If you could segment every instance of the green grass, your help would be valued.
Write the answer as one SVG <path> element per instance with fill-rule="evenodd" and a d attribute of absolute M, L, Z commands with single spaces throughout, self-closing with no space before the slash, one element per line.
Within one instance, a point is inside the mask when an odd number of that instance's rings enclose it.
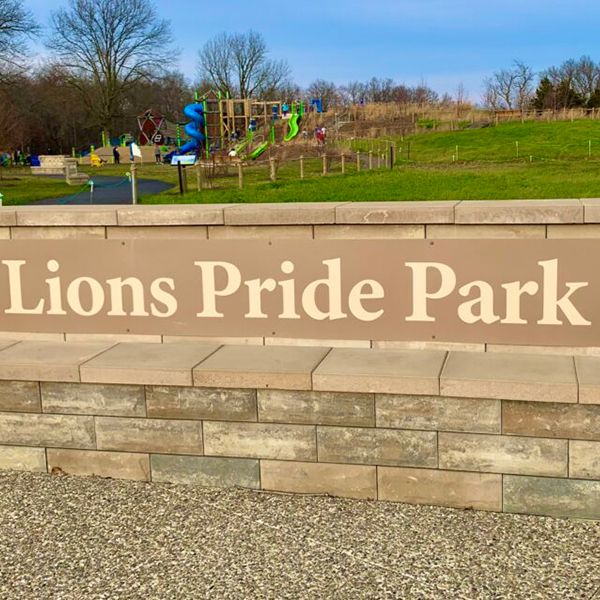
<path fill-rule="evenodd" d="M 346 175 L 331 175 L 319 178 L 315 176 L 304 181 L 285 179 L 273 183 L 264 181 L 238 190 L 234 186 L 189 193 L 184 196 L 172 192 L 144 198 L 141 203 L 235 203 L 337 201 L 378 201 L 506 199 L 529 198 L 533 199 L 562 198 L 600 197 L 600 162 L 589 163 L 521 164 L 489 165 L 485 164 L 469 164 L 457 166 L 430 165 L 426 166 L 412 165 L 399 166 L 393 171 L 382 170 Z"/>
<path fill-rule="evenodd" d="M 20 167 L 10 169 L 0 168 L 0 193 L 4 194 L 3 204 L 8 205 L 23 205 L 28 204 L 45 199 L 72 195 L 78 192 L 82 188 L 77 186 L 72 187 L 66 184 L 63 179 L 58 179 L 31 175 L 28 167 Z"/>
<path fill-rule="evenodd" d="M 458 161 L 502 162 L 520 159 L 537 161 L 579 161 L 588 159 L 590 140 L 591 142 L 592 158 L 600 158 L 600 121 L 588 120 L 573 121 L 510 123 L 492 127 L 441 133 L 428 133 L 396 140 L 398 147 L 398 159 L 407 161 L 410 142 L 410 160 L 418 162 L 451 162 L 458 146 Z"/>
<path fill-rule="evenodd" d="M 197 192 L 195 170 L 187 169 L 190 193 L 182 197 L 178 191 L 177 169 L 169 166 L 143 165 L 138 168 L 140 177 L 162 180 L 172 184 L 172 188 L 161 194 L 141 198 L 141 203 L 203 203 L 316 201 L 445 200 L 600 197 L 600 121 L 574 121 L 509 123 L 494 127 L 438 133 L 432 132 L 396 140 L 400 151 L 394 171 L 384 170 L 364 171 L 366 156 L 363 156 L 363 171 L 357 174 L 354 160 L 348 161 L 345 176 L 340 175 L 340 161 L 333 162 L 330 175 L 322 176 L 322 162 L 318 159 L 305 160 L 305 180 L 299 180 L 299 162 L 292 162 L 280 167 L 277 182 L 269 182 L 268 163 L 250 163 L 244 169 L 244 190 L 238 190 L 237 168 L 231 167 L 227 176 L 221 176 L 213 181 L 213 188 Z M 0 190 L 5 196 L 5 204 L 23 204 L 45 198 L 71 195 L 78 191 L 59 180 L 33 177 L 24 169 L 11 171 L 1 170 L 6 179 L 0 181 Z M 125 176 L 130 165 L 112 166 L 106 165 L 100 169 L 82 168 L 92 175 Z M 377 149 L 378 141 L 354 140 L 354 150 Z M 592 143 L 592 157 L 588 156 L 590 139 Z M 517 140 L 519 144 L 519 157 L 515 156 Z M 410 162 L 406 157 L 410 141 Z M 456 162 L 456 145 L 459 150 Z"/>
<path fill-rule="evenodd" d="M 25 205 L 50 198 L 68 198 L 88 189 L 87 185 L 70 186 L 65 183 L 64 179 L 59 178 L 31 175 L 29 167 L 20 167 L 16 168 L 0 168 L 0 192 L 4 196 L 3 205 Z M 168 167 L 157 167 L 153 165 L 139 167 L 140 176 L 165 181 L 176 185 L 177 179 L 177 171 Z M 130 165 L 112 166 L 107 165 L 98 170 L 90 167 L 80 167 L 80 171 L 89 173 L 92 179 L 96 175 L 126 177 Z"/>

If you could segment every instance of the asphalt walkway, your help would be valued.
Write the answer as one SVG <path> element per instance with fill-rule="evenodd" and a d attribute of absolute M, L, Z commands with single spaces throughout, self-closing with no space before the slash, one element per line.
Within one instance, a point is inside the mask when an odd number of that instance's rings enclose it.
<path fill-rule="evenodd" d="M 600 523 L 327 498 L 278 495 L 240 490 L 210 490 L 186 486 L 0 472 L 0 599 L 5 600 L 84 600 L 311 599 L 319 600 L 338 599 L 543 600 L 600 598 Z"/>
<path fill-rule="evenodd" d="M 73 187 L 73 194 L 65 197 L 42 200 L 35 203 L 37 205 L 79 205 L 96 204 L 101 205 L 132 204 L 131 185 L 127 178 L 103 176 L 95 176 L 90 179 L 94 181 L 94 190 L 92 195 L 90 186 L 86 184 L 78 188 Z M 172 187 L 172 185 L 158 180 L 138 179 L 138 192 L 140 196 L 160 193 Z"/>

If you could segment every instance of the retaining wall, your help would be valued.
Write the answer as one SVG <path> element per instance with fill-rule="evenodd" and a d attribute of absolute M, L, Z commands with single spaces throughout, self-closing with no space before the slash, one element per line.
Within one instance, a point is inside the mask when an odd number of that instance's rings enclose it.
<path fill-rule="evenodd" d="M 247 338 L 241 330 L 238 338 L 213 339 L 152 336 L 16 333 L 0 334 L 0 468 L 56 472 L 215 486 L 231 485 L 284 492 L 313 493 L 510 512 L 600 519 L 600 357 L 600 348 L 531 347 L 457 343 Z M 1 208 L 0 235 L 3 239 L 155 238 L 178 239 L 447 239 L 600 238 L 600 199 L 524 202 L 332 203 L 271 205 Z"/>
<path fill-rule="evenodd" d="M 600 358 L 584 357 L 400 350 L 211 345 L 198 343 L 146 344 L 53 343 L 28 341 L 6 346 L 0 353 L 0 467 L 209 486 L 234 486 L 294 493 L 312 493 L 498 511 L 600 519 Z"/>

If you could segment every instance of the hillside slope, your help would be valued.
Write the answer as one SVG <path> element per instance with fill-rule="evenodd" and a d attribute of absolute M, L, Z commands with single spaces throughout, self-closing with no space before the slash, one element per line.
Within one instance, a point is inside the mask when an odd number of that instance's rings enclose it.
<path fill-rule="evenodd" d="M 600 160 L 600 120 L 579 120 L 572 121 L 509 123 L 496 126 L 450 132 L 420 134 L 402 138 L 396 138 L 399 159 L 421 162 L 450 162 L 454 160 L 463 161 L 484 161 L 488 162 L 556 160 L 589 160 L 591 151 L 591 159 Z"/>

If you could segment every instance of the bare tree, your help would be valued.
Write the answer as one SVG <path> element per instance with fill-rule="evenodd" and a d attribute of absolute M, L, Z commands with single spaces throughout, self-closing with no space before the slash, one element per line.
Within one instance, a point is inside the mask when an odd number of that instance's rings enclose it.
<path fill-rule="evenodd" d="M 348 104 L 358 104 L 361 100 L 365 99 L 366 93 L 366 85 L 358 81 L 349 81 L 346 85 L 341 87 L 339 91 L 341 95 L 343 100 Z"/>
<path fill-rule="evenodd" d="M 497 86 L 494 80 L 490 78 L 485 78 L 484 83 L 483 102 L 484 106 L 494 111 L 502 109 L 502 102 L 498 91 Z"/>
<path fill-rule="evenodd" d="M 199 76 L 210 80 L 217 89 L 223 93 L 244 98 L 267 96 L 272 95 L 273 91 L 283 85 L 287 85 L 290 74 L 290 69 L 287 61 L 268 59 L 268 50 L 263 36 L 256 32 L 250 31 L 246 33 L 222 33 L 210 40 L 204 45 L 199 54 Z"/>
<path fill-rule="evenodd" d="M 331 107 L 339 103 L 340 99 L 340 95 L 337 88 L 336 83 L 320 79 L 317 79 L 309 85 L 307 92 L 310 97 L 321 99 L 324 111 L 327 111 Z"/>
<path fill-rule="evenodd" d="M 125 94 L 138 83 L 155 79 L 164 72 L 164 66 L 172 60 L 170 24 L 166 21 L 159 19 L 152 3 L 148 0 L 69 0 L 68 7 L 59 9 L 52 17 L 52 35 L 47 44 L 69 78 L 69 83 L 77 88 L 91 113 L 102 128 L 109 131 L 114 121 L 122 112 L 122 104 Z"/>
<path fill-rule="evenodd" d="M 514 63 L 513 72 L 516 76 L 514 86 L 515 84 L 515 89 L 514 100 L 516 108 L 520 110 L 525 110 L 531 102 L 534 91 L 535 72 L 527 65 L 522 61 L 515 60 Z"/>
<path fill-rule="evenodd" d="M 573 79 L 572 83 L 575 90 L 584 100 L 589 100 L 600 86 L 600 65 L 596 63 L 588 56 L 582 56 L 576 63 L 576 69 L 573 75 Z"/>
<path fill-rule="evenodd" d="M 484 102 L 491 108 L 495 110 L 504 109 L 510 110 L 515 109 L 524 110 L 528 105 L 532 99 L 535 74 L 531 68 L 521 61 L 515 60 L 511 69 L 503 69 L 494 73 L 491 78 L 485 80 Z"/>
<path fill-rule="evenodd" d="M 0 82 L 6 82 L 10 76 L 21 70 L 23 66 L 21 60 L 26 48 L 26 38 L 38 34 L 39 28 L 30 12 L 24 9 L 20 0 L 0 0 Z"/>

